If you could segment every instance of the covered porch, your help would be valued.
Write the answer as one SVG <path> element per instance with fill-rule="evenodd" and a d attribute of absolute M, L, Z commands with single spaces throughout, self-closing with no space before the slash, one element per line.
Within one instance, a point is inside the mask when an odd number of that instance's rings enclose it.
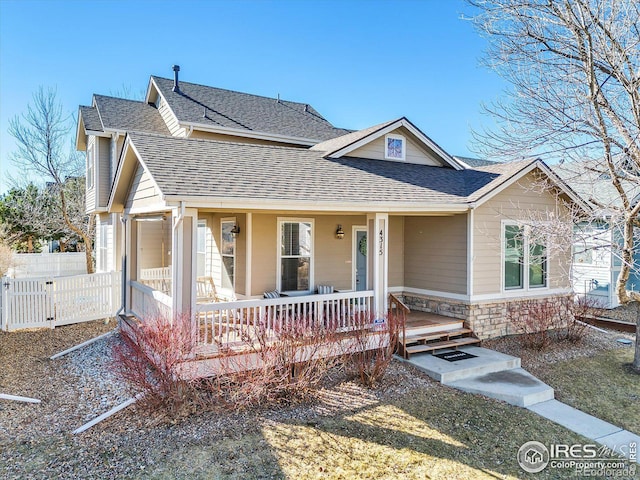
<path fill-rule="evenodd" d="M 127 279 L 126 313 L 141 320 L 149 316 L 189 314 L 197 325 L 196 334 L 199 355 L 212 356 L 237 353 L 246 348 L 248 338 L 261 327 L 276 332 L 284 323 L 305 320 L 315 323 L 330 323 L 340 332 L 348 332 L 361 327 L 363 318 L 368 318 L 372 327 L 374 319 L 385 319 L 389 310 L 389 294 L 394 293 L 401 298 L 406 290 L 439 284 L 460 294 L 466 292 L 466 242 L 467 214 L 458 212 L 435 212 L 430 215 L 374 213 L 304 212 L 234 212 L 203 208 L 174 208 L 166 211 L 131 215 L 126 220 Z M 447 271 L 441 266 L 448 262 L 454 271 Z"/>

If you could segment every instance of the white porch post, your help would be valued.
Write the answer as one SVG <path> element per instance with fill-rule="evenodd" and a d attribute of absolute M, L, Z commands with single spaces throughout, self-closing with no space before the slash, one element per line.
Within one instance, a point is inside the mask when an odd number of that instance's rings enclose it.
<path fill-rule="evenodd" d="M 388 269 L 388 214 L 380 213 L 367 214 L 368 236 L 370 239 L 368 248 L 369 264 L 371 268 L 371 283 L 374 293 L 374 314 L 381 317 L 387 313 Z"/>
<path fill-rule="evenodd" d="M 252 212 L 246 213 L 245 252 L 245 298 L 251 298 L 252 294 Z"/>
<path fill-rule="evenodd" d="M 124 247 L 126 259 L 125 270 L 125 285 L 123 285 L 123 292 L 125 292 L 125 313 L 130 312 L 132 307 L 131 300 L 131 290 L 130 283 L 136 271 L 136 267 L 137 257 L 136 259 L 137 246 L 133 244 L 137 241 L 137 222 L 132 221 L 130 216 L 126 214 L 124 228 L 125 232 L 124 237 Z"/>
<path fill-rule="evenodd" d="M 194 311 L 196 303 L 196 285 L 195 278 L 196 272 L 195 243 L 197 239 L 197 209 L 192 209 L 177 208 L 172 211 L 172 245 L 171 254 L 172 276 L 172 305 L 174 314 L 180 314 Z"/>

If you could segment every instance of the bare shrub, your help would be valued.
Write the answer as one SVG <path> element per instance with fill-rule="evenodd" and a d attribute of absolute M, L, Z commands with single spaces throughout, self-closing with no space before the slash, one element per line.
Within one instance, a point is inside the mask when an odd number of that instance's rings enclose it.
<path fill-rule="evenodd" d="M 173 418 L 190 412 L 197 397 L 194 383 L 183 379 L 178 374 L 181 364 L 194 353 L 196 331 L 190 316 L 185 314 L 171 320 L 161 316 L 148 317 L 144 322 L 127 326 L 121 330 L 122 343 L 114 346 L 114 370 L 118 376 L 127 382 L 135 392 L 144 394 L 137 404 L 151 411 L 162 410 Z"/>
<path fill-rule="evenodd" d="M 516 331 L 520 334 L 519 339 L 521 344 L 524 348 L 541 351 L 549 347 L 552 340 L 551 330 L 555 329 L 562 321 L 561 308 L 557 302 L 552 299 L 546 299 L 528 300 L 510 303 L 507 309 L 507 318 L 514 327 Z"/>
<path fill-rule="evenodd" d="M 585 319 L 595 317 L 601 312 L 604 307 L 604 303 L 600 299 L 588 296 L 579 296 L 570 304 L 570 314 L 567 319 L 565 326 L 559 330 L 559 339 L 574 342 L 582 341 L 586 335 L 588 326 L 585 322 Z"/>
<path fill-rule="evenodd" d="M 373 387 L 383 378 L 390 363 L 397 345 L 399 333 L 402 328 L 402 320 L 400 316 L 390 314 L 385 318 L 377 318 L 371 314 L 354 316 L 354 327 L 349 336 L 349 340 L 343 344 L 345 370 L 350 377 L 355 378 L 364 386 Z"/>
<path fill-rule="evenodd" d="M 226 374 L 208 381 L 209 390 L 235 408 L 241 408 L 278 403 L 294 403 L 307 398 L 319 387 L 329 372 L 339 362 L 339 352 L 337 346 L 338 334 L 334 323 L 309 317 L 296 317 L 282 316 L 271 322 L 261 321 L 256 328 L 246 331 L 243 339 L 248 347 L 241 355 L 229 356 L 224 359 Z"/>

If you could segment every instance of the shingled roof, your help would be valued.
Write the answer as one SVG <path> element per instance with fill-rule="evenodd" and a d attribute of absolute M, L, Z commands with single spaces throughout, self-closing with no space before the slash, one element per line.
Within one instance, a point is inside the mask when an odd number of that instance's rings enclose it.
<path fill-rule="evenodd" d="M 159 136 L 134 132 L 127 138 L 133 145 L 164 196 L 278 200 L 300 200 L 330 204 L 338 202 L 359 203 L 384 202 L 390 205 L 464 204 L 472 200 L 476 193 L 486 188 L 490 189 L 507 179 L 498 166 L 492 167 L 492 171 L 468 169 L 458 171 L 448 168 L 347 157 L 336 159 L 323 158 L 323 152 L 294 148 Z M 506 169 L 509 174 L 523 167 L 509 164 Z"/>
<path fill-rule="evenodd" d="M 94 95 L 94 101 L 101 119 L 103 125 L 105 129 L 127 131 L 131 130 L 169 135 L 170 133 L 158 110 L 153 106 L 141 101 L 137 101 L 101 95 Z"/>
<path fill-rule="evenodd" d="M 265 133 L 311 140 L 317 142 L 326 140 L 349 133 L 349 130 L 336 128 L 310 106 L 306 104 L 271 98 L 180 81 L 179 91 L 173 92 L 173 80 L 152 76 L 152 80 L 179 121 L 182 122 L 254 132 Z"/>

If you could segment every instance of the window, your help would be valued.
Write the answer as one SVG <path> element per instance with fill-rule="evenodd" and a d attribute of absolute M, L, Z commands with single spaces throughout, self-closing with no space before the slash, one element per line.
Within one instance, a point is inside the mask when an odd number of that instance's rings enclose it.
<path fill-rule="evenodd" d="M 228 290 L 235 291 L 235 266 L 236 244 L 236 240 L 232 232 L 233 229 L 236 224 L 236 218 L 226 218 L 221 220 L 221 245 L 222 269 L 221 288 Z"/>
<path fill-rule="evenodd" d="M 280 222 L 279 275 L 280 273 L 280 282 L 279 289 L 282 291 L 310 291 L 312 283 L 312 221 L 293 221 L 285 220 Z"/>
<path fill-rule="evenodd" d="M 197 225 L 197 276 L 199 277 L 206 276 L 206 241 L 207 227 L 206 220 L 202 219 L 199 219 Z"/>
<path fill-rule="evenodd" d="M 398 160 L 405 160 L 405 146 L 406 142 L 404 137 L 400 135 L 394 135 L 390 134 L 385 136 L 385 159 Z"/>
<path fill-rule="evenodd" d="M 504 224 L 503 238 L 504 270 L 504 290 L 511 290 L 541 288 L 547 286 L 548 266 L 547 250 L 544 241 L 535 235 L 535 230 L 515 224 Z"/>
<path fill-rule="evenodd" d="M 95 158 L 95 154 L 94 145 L 92 144 L 88 147 L 87 154 L 87 160 L 86 179 L 86 183 L 87 189 L 92 189 L 94 185 L 94 174 Z"/>

